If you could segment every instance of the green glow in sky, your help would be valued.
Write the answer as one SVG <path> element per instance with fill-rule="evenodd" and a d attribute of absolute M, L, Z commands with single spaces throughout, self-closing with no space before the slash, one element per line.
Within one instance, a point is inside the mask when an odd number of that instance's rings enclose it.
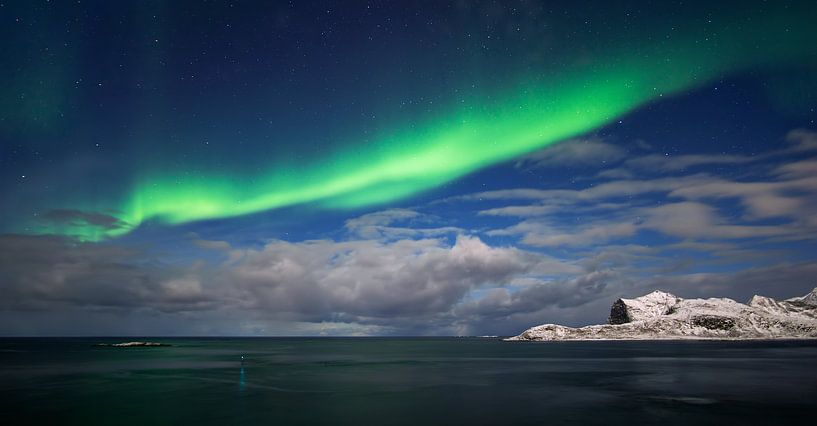
<path fill-rule="evenodd" d="M 431 188 L 489 165 L 501 162 L 598 128 L 647 103 L 701 86 L 716 78 L 746 70 L 795 62 L 804 56 L 814 54 L 815 38 L 809 16 L 777 18 L 760 16 L 753 27 L 725 25 L 719 33 L 680 34 L 670 40 L 642 41 L 636 52 L 623 47 L 610 51 L 605 61 L 595 61 L 590 67 L 575 67 L 543 76 L 534 76 L 509 86 L 504 97 L 487 99 L 475 97 L 429 122 L 408 124 L 370 144 L 347 147 L 312 160 L 276 167 L 251 177 L 239 175 L 152 173 L 139 177 L 129 194 L 106 206 L 76 204 L 73 208 L 109 211 L 129 226 L 106 231 L 90 225 L 76 225 L 63 229 L 48 228 L 39 231 L 72 234 L 88 241 L 123 234 L 149 219 L 171 225 L 206 219 L 233 217 L 298 204 L 313 203 L 331 208 L 357 208 L 396 200 Z"/>

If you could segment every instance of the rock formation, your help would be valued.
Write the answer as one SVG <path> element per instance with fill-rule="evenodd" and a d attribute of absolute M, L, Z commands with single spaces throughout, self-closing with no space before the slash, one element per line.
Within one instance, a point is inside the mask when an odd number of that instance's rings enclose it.
<path fill-rule="evenodd" d="M 669 293 L 658 291 L 633 299 L 618 299 L 613 303 L 607 324 L 574 328 L 552 324 L 541 325 L 527 330 L 521 334 L 505 340 L 633 340 L 680 339 L 794 339 L 817 338 L 817 287 L 812 292 L 804 296 L 779 301 L 768 297 L 754 296 L 746 305 L 727 298 L 693 299 L 683 299 Z"/>

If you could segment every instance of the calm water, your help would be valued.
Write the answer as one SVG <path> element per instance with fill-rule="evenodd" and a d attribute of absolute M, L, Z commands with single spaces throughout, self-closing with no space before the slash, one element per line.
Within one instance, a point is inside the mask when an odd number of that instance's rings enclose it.
<path fill-rule="evenodd" d="M 116 342 L 130 339 L 0 339 L 0 418 L 3 424 L 214 424 L 440 425 L 447 424 L 658 424 L 664 425 L 719 424 L 763 424 L 810 423 L 817 409 L 817 342 L 584 342 L 526 343 L 474 338 L 274 338 L 266 339 L 150 339 L 175 345 L 157 348 L 104 348 L 90 346 L 99 341 Z"/>

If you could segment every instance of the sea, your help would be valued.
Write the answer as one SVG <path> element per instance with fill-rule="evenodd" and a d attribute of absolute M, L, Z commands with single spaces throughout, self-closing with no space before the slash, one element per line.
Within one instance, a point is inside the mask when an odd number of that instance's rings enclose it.
<path fill-rule="evenodd" d="M 7 425 L 430 425 L 753 425 L 814 424 L 817 408 L 817 341 L 609 341 L 587 342 L 506 342 L 496 338 L 457 337 L 433 338 L 320 338 L 0 338 L 0 424 Z M 142 339 L 169 344 L 163 347 L 98 347 L 96 343 L 113 343 Z"/>

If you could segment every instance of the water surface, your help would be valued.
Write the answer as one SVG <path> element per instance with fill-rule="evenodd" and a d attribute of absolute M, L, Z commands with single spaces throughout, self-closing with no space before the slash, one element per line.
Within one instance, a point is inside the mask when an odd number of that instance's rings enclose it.
<path fill-rule="evenodd" d="M 511 342 L 482 338 L 323 338 L 145 339 L 173 344 L 169 347 L 141 348 L 94 347 L 93 343 L 134 339 L 0 339 L 0 416 L 5 424 L 144 424 L 419 425 L 482 424 L 523 425 L 598 424 L 611 425 L 639 423 L 669 425 L 712 424 L 794 424 L 812 420 L 817 408 L 817 342 Z"/>

